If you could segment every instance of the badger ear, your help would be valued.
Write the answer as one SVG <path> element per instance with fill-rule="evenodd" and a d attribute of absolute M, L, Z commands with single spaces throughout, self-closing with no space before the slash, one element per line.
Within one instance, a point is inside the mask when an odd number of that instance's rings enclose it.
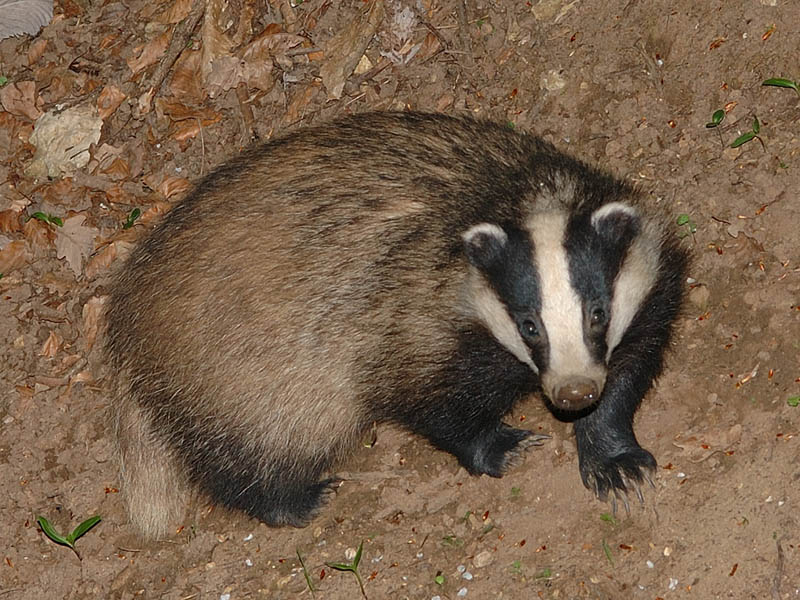
<path fill-rule="evenodd" d="M 470 228 L 462 234 L 465 246 L 465 254 L 472 265 L 484 271 L 489 270 L 498 260 L 502 256 L 508 241 L 508 235 L 500 226 L 490 223 L 480 223 Z"/>
<path fill-rule="evenodd" d="M 620 202 L 613 202 L 604 205 L 592 213 L 591 218 L 592 226 L 601 238 L 608 244 L 626 246 L 639 232 L 641 224 L 639 215 L 634 207 Z"/>

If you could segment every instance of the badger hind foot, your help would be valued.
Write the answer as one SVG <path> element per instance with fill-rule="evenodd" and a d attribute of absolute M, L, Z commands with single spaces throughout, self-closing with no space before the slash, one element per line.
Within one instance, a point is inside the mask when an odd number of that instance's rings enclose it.
<path fill-rule="evenodd" d="M 332 493 L 341 480 L 337 478 L 328 478 L 312 483 L 303 482 L 281 483 L 273 483 L 270 487 L 254 491 L 251 499 L 246 492 L 239 498 L 234 506 L 241 508 L 251 516 L 260 520 L 270 526 L 290 526 L 299 528 L 307 526 L 325 503 L 328 495 Z"/>
<path fill-rule="evenodd" d="M 503 423 L 499 423 L 497 427 L 485 429 L 475 435 L 472 439 L 457 456 L 464 467 L 473 475 L 486 474 L 493 477 L 500 477 L 510 468 L 517 465 L 522 459 L 524 450 L 535 445 L 540 445 L 550 436 L 538 434 L 534 434 L 530 431 L 513 428 Z"/>
<path fill-rule="evenodd" d="M 641 487 L 646 481 L 652 485 L 651 477 L 656 468 L 656 462 L 652 454 L 640 447 L 632 447 L 612 456 L 602 456 L 589 452 L 583 454 L 580 458 L 580 471 L 583 482 L 586 487 L 594 492 L 601 501 L 610 500 L 616 514 L 617 500 L 621 500 L 628 513 L 629 511 L 628 495 L 632 493 L 643 503 L 644 499 Z"/>

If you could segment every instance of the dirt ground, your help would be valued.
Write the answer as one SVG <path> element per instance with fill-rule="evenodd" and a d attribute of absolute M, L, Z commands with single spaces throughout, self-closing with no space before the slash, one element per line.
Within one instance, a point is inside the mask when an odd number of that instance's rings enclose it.
<path fill-rule="evenodd" d="M 800 93 L 760 84 L 769 77 L 799 78 L 800 6 L 792 0 L 636 1 L 321 0 L 206 3 L 206 15 L 188 37 L 172 24 L 198 17 L 187 2 L 57 0 L 54 20 L 35 37 L 5 38 L 0 49 L 0 154 L 0 532 L 0 599 L 101 598 L 227 599 L 286 598 L 353 599 L 361 596 L 355 576 L 326 564 L 347 561 L 363 541 L 359 570 L 368 598 L 786 599 L 800 597 L 800 408 L 794 406 L 800 387 Z M 125 521 L 106 410 L 99 316 L 110 271 L 192 181 L 252 141 L 351 112 L 404 108 L 487 117 L 539 134 L 561 148 L 638 184 L 654 203 L 666 204 L 676 217 L 675 232 L 694 250 L 693 285 L 664 374 L 637 414 L 636 435 L 660 463 L 652 490 L 615 517 L 581 485 L 572 431 L 534 398 L 510 418 L 553 437 L 528 453 L 523 464 L 501 479 L 472 478 L 449 456 L 400 431 L 380 428 L 375 446 L 361 448 L 340 475 L 345 480 L 321 515 L 305 529 L 278 529 L 198 503 L 183 527 L 167 540 L 143 545 Z M 70 141 L 61 153 L 86 157 L 72 166 L 53 167 L 33 154 L 65 134 L 33 130 L 54 110 L 73 129 L 86 128 L 90 142 Z M 34 520 L 41 514 L 63 532 L 95 514 L 103 520 L 76 543 L 80 556 L 46 539 Z M 732 149 L 731 141 L 752 128 L 754 116 L 760 121 L 759 138 Z M 27 217 L 37 212 L 62 218 L 62 226 Z M 173 66 L 166 60 L 171 40 L 182 54 Z M 719 108 L 727 114 L 717 128 L 705 127 Z M 130 229 L 122 226 L 135 207 L 142 215 Z M 159 64 L 170 66 L 159 86 Z"/>

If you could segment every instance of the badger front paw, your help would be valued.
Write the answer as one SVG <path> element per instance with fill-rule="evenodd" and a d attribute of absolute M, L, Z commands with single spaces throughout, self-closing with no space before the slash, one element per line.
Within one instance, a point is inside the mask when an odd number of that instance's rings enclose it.
<path fill-rule="evenodd" d="M 652 477 L 656 467 L 656 461 L 652 454 L 640 447 L 635 446 L 613 455 L 608 455 L 601 452 L 596 448 L 589 448 L 580 455 L 579 459 L 581 475 L 584 485 L 595 493 L 598 498 L 603 501 L 610 499 L 615 513 L 617 499 L 621 501 L 629 513 L 628 495 L 634 493 L 642 504 L 644 499 L 641 487 L 645 481 L 653 486 Z"/>
<path fill-rule="evenodd" d="M 549 436 L 541 434 L 534 434 L 530 431 L 513 428 L 501 422 L 498 427 L 485 430 L 476 435 L 458 456 L 460 463 L 473 475 L 487 474 L 493 477 L 501 477 L 505 471 L 521 461 L 524 450 L 531 446 L 542 444 Z"/>

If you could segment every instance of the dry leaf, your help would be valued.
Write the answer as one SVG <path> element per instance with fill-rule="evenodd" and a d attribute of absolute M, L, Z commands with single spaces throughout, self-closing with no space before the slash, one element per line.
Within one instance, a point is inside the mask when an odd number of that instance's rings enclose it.
<path fill-rule="evenodd" d="M 43 54 L 46 48 L 48 43 L 48 39 L 39 39 L 32 43 L 27 53 L 28 65 L 31 66 L 35 64 Z"/>
<path fill-rule="evenodd" d="M 56 243 L 57 257 L 66 259 L 68 264 L 76 275 L 80 275 L 82 271 L 82 262 L 84 257 L 88 257 L 94 251 L 94 239 L 98 232 L 95 228 L 87 227 L 83 225 L 86 218 L 85 215 L 76 215 L 65 220 L 62 227 L 57 228 Z"/>
<path fill-rule="evenodd" d="M 169 44 L 171 37 L 171 30 L 168 30 L 163 33 L 152 40 L 143 47 L 136 58 L 129 58 L 126 62 L 134 75 L 146 68 L 158 62 L 165 52 Z"/>
<path fill-rule="evenodd" d="M 80 105 L 58 113 L 54 110 L 49 111 L 37 120 L 30 142 L 37 148 L 34 158 L 25 170 L 26 175 L 37 178 L 49 177 L 58 178 L 62 174 L 80 169 L 88 163 L 90 156 L 88 147 L 99 142 L 103 122 L 94 105 Z"/>
<path fill-rule="evenodd" d="M 100 118 L 104 120 L 116 111 L 116 110 L 127 97 L 119 88 L 113 85 L 107 85 L 101 92 L 97 101 L 97 107 Z"/>
<path fill-rule="evenodd" d="M 22 267 L 28 262 L 29 258 L 25 241 L 20 240 L 16 241 L 10 241 L 4 236 L 0 236 L 0 273 L 5 274 Z"/>
<path fill-rule="evenodd" d="M 17 232 L 22 230 L 22 226 L 20 218 L 21 214 L 20 212 L 12 210 L 4 210 L 0 212 L 0 231 L 7 233 Z"/>
<path fill-rule="evenodd" d="M 103 312 L 103 308 L 108 296 L 93 296 L 87 301 L 82 310 L 83 324 L 83 331 L 86 338 L 88 348 L 90 351 L 96 340 Z"/>
<path fill-rule="evenodd" d="M 172 176 L 166 176 L 158 188 L 158 191 L 166 198 L 170 198 L 177 195 L 183 195 L 191 188 L 191 184 L 188 179 Z"/>
<path fill-rule="evenodd" d="M 43 114 L 37 105 L 41 102 L 36 93 L 36 84 L 32 81 L 21 81 L 3 86 L 0 90 L 0 103 L 6 111 L 18 116 L 23 116 L 35 121 Z"/>
<path fill-rule="evenodd" d="M 63 339 L 51 330 L 47 340 L 44 343 L 38 355 L 53 359 L 63 343 Z"/>
<path fill-rule="evenodd" d="M 325 50 L 327 60 L 320 69 L 320 74 L 329 98 L 337 99 L 342 96 L 345 82 L 354 70 L 374 35 L 376 34 L 384 16 L 384 4 L 382 0 L 373 0 L 368 10 L 357 19 L 341 30 L 326 43 Z"/>
<path fill-rule="evenodd" d="M 18 36 L 26 34 L 35 35 L 53 19 L 53 2 L 49 0 L 0 0 L 0 40 L 14 36 Z"/>
<path fill-rule="evenodd" d="M 37 219 L 30 218 L 23 224 L 23 231 L 25 236 L 30 246 L 37 254 L 41 253 L 37 251 L 49 251 L 55 238 L 55 233 L 52 226 Z"/>

